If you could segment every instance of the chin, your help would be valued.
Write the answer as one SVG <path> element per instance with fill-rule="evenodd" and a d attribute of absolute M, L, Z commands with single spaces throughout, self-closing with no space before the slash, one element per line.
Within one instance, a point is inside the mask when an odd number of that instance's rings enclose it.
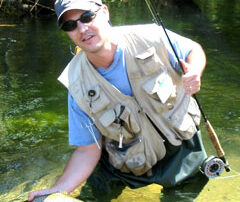
<path fill-rule="evenodd" d="M 99 44 L 95 44 L 97 45 L 86 47 L 87 46 L 81 48 L 86 52 L 92 53 L 96 53 L 100 51 L 101 50 L 102 50 L 103 45 Z"/>

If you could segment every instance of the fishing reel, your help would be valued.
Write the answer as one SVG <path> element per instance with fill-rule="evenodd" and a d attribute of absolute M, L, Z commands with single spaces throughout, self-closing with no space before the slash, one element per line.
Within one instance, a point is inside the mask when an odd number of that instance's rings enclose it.
<path fill-rule="evenodd" d="M 211 156 L 207 158 L 203 163 L 201 167 L 201 171 L 209 178 L 214 178 L 220 176 L 224 169 L 225 165 L 225 163 L 220 158 L 213 156 Z"/>

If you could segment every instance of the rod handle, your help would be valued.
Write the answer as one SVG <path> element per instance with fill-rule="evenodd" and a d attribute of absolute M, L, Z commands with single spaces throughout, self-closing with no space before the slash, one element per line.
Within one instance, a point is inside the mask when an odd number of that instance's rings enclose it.
<path fill-rule="evenodd" d="M 214 129 L 208 120 L 206 120 L 205 123 L 206 127 L 208 131 L 208 133 L 213 144 L 216 150 L 218 155 L 220 158 L 223 157 L 224 157 L 225 153 L 222 148 L 216 133 Z"/>

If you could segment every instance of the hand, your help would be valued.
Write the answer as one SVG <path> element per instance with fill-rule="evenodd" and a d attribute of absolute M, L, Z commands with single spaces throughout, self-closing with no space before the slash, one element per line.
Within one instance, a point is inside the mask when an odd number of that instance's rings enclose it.
<path fill-rule="evenodd" d="M 78 146 L 72 155 L 66 166 L 62 175 L 53 186 L 49 189 L 45 189 L 29 193 L 28 201 L 32 201 L 36 197 L 47 195 L 58 192 L 62 192 L 71 193 L 76 187 L 80 185 L 87 180 L 87 178 L 91 175 L 95 168 L 101 156 L 101 151 L 94 142 L 93 144 L 82 146 Z M 102 141 L 101 139 L 97 142 L 99 142 L 100 146 L 102 146 Z"/>
<path fill-rule="evenodd" d="M 34 199 L 35 198 L 40 196 L 47 195 L 57 192 L 58 191 L 55 191 L 51 189 L 42 189 L 44 190 L 33 191 L 35 192 L 30 192 L 28 197 L 28 201 L 33 201 Z"/>
<path fill-rule="evenodd" d="M 185 73 L 182 77 L 183 84 L 185 91 L 188 95 L 192 95 L 200 91 L 201 81 L 201 73 L 197 71 L 189 64 L 182 60 L 180 60 L 181 63 L 183 67 Z"/>

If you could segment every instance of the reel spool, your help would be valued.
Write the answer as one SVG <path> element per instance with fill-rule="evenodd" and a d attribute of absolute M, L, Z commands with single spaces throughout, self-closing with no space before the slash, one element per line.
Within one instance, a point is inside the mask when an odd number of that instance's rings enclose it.
<path fill-rule="evenodd" d="M 203 163 L 201 168 L 204 174 L 209 178 L 214 178 L 220 176 L 224 169 L 224 165 L 225 165 L 223 161 L 219 158 L 214 156 L 211 156 L 207 158 Z"/>

